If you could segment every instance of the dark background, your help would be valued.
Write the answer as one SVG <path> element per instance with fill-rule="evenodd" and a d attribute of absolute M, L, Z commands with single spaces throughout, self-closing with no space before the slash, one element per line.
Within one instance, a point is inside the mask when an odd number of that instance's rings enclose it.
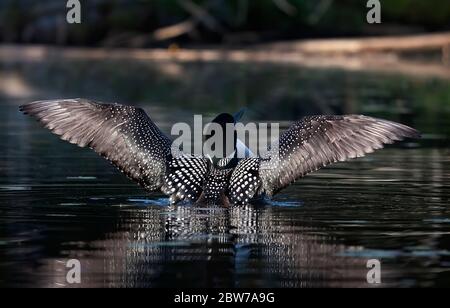
<path fill-rule="evenodd" d="M 1 0 L 0 5 L 0 42 L 17 43 L 44 43 L 65 45 L 120 46 L 149 47 L 163 45 L 173 42 L 195 44 L 215 43 L 228 44 L 244 44 L 283 39 L 398 34 L 418 33 L 450 30 L 450 2 L 438 0 L 408 0 L 382 1 L 382 25 L 368 25 L 366 21 L 366 1 L 356 0 L 225 0 L 198 1 L 190 0 L 82 0 L 82 23 L 78 25 L 68 25 L 65 21 L 66 11 L 65 0 L 34 1 L 30 0 Z M 172 25 L 180 25 L 181 31 L 177 35 L 161 38 L 157 31 Z"/>

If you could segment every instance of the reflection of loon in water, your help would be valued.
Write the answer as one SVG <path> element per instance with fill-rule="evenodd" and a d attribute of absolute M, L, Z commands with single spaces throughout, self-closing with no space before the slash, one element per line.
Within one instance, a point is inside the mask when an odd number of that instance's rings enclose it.
<path fill-rule="evenodd" d="M 246 205 L 227 209 L 215 207 L 175 206 L 151 206 L 136 208 L 127 207 L 120 209 L 120 222 L 108 219 L 108 223 L 116 227 L 104 235 L 83 245 L 76 241 L 63 245 L 62 257 L 54 259 L 49 258 L 37 270 L 43 286 L 67 286 L 65 262 L 60 260 L 83 257 L 82 287 L 182 287 L 187 285 L 195 287 L 342 287 L 343 281 L 347 287 L 367 287 L 366 276 L 367 272 L 366 259 L 344 256 L 347 251 L 357 251 L 363 248 L 357 244 L 344 244 L 326 224 L 319 224 L 309 221 L 307 213 L 296 212 L 297 218 L 293 217 L 292 211 L 279 207 Z M 391 268 L 385 264 L 382 273 L 391 274 Z M 87 224 L 88 231 L 96 228 L 96 224 Z"/>
<path fill-rule="evenodd" d="M 419 133 L 410 127 L 390 121 L 359 115 L 327 116 L 308 116 L 296 122 L 280 136 L 279 140 L 274 143 L 263 156 L 239 159 L 234 155 L 214 160 L 207 157 L 180 154 L 175 156 L 171 154 L 171 141 L 163 134 L 142 109 L 114 104 L 101 104 L 80 99 L 33 102 L 21 107 L 22 111 L 35 117 L 49 129 L 63 139 L 83 147 L 88 146 L 111 162 L 130 178 L 149 191 L 160 190 L 169 196 L 172 204 L 182 201 L 188 201 L 203 204 L 243 205 L 260 196 L 272 196 L 291 183 L 307 174 L 332 163 L 362 156 L 395 141 L 405 138 L 419 138 Z M 221 114 L 213 121 L 222 126 L 237 120 L 229 114 Z M 234 137 L 234 150 L 236 153 L 237 141 Z"/>

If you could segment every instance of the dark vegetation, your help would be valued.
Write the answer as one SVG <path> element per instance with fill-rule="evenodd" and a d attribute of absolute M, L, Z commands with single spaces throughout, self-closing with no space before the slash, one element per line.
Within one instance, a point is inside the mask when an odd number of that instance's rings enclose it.
<path fill-rule="evenodd" d="M 82 23 L 78 25 L 68 25 L 65 21 L 66 11 L 66 0 L 35 1 L 31 0 L 1 0 L 0 5 L 0 42 L 15 43 L 46 43 L 64 45 L 146 47 L 163 46 L 175 42 L 185 44 L 225 44 L 229 45 L 246 44 L 285 39 L 420 33 L 450 30 L 450 2 L 439 0 L 408 0 L 382 1 L 382 25 L 368 25 L 366 21 L 366 1 L 362 0 L 215 0 L 205 1 L 179 0 L 82 0 Z"/>

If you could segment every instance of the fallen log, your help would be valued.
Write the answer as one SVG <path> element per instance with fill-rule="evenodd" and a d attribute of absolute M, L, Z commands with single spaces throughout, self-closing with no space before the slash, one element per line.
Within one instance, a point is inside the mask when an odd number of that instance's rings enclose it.
<path fill-rule="evenodd" d="M 337 54 L 341 53 L 346 54 L 351 54 L 369 52 L 383 52 L 392 51 L 396 52 L 405 51 L 416 51 L 437 49 L 438 50 L 450 46 L 450 32 L 418 35 L 380 37 L 345 39 L 324 39 L 300 41 L 284 42 L 268 44 L 264 47 L 274 50 L 293 51 L 301 52 L 307 54 Z"/>

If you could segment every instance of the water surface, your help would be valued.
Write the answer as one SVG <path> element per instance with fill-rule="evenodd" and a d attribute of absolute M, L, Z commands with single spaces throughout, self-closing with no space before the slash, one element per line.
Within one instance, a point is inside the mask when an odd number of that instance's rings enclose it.
<path fill-rule="evenodd" d="M 158 63 L 131 61 L 74 61 L 50 60 L 46 62 L 0 63 L 0 145 L 0 286 L 67 287 L 65 265 L 68 259 L 80 259 L 82 266 L 82 287 L 371 287 L 366 281 L 368 259 L 380 259 L 382 266 L 382 287 L 450 286 L 450 154 L 448 145 L 450 110 L 450 89 L 448 80 L 346 72 L 333 70 L 314 70 L 288 66 L 243 64 Z M 96 154 L 61 141 L 18 112 L 18 105 L 32 100 L 59 97 L 85 97 L 107 101 L 137 104 L 145 109 L 156 123 L 166 131 L 177 121 L 191 122 L 193 113 L 209 116 L 222 111 L 234 112 L 244 106 L 249 108 L 246 121 L 281 121 L 283 127 L 304 115 L 322 113 L 362 113 L 399 121 L 416 127 L 424 133 L 424 140 L 407 142 L 348 163 L 337 164 L 306 177 L 281 193 L 272 203 L 227 209 L 186 206 L 168 206 L 167 198 L 157 193 L 149 194 L 129 181 Z"/>

